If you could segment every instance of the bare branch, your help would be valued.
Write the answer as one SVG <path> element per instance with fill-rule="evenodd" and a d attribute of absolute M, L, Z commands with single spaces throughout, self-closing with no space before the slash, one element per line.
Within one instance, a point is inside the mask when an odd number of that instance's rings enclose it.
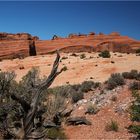
<path fill-rule="evenodd" d="M 57 70 L 59 65 L 59 61 L 60 57 L 58 50 L 57 52 L 57 56 L 53 65 L 53 67 L 50 74 L 47 79 L 47 80 L 40 84 L 40 85 L 35 91 L 35 95 L 32 100 L 31 105 L 31 107 L 28 113 L 25 117 L 24 120 L 24 124 L 23 122 L 24 126 L 25 134 L 25 138 L 27 138 L 29 134 L 30 135 L 32 131 L 32 130 L 34 127 L 34 119 L 36 115 L 38 102 L 39 101 L 39 97 L 42 91 L 50 86 L 58 74 L 59 74 L 63 71 L 57 72 Z"/>

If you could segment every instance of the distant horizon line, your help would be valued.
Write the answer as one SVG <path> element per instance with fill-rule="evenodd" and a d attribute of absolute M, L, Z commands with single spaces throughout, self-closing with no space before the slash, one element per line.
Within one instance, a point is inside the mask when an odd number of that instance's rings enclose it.
<path fill-rule="evenodd" d="M 69 33 L 65 36 L 54 34 L 54 36 L 53 34 L 51 38 L 41 39 L 39 35 L 35 35 L 32 33 L 28 32 L 24 32 L 20 31 L 22 32 L 0 32 L 0 34 L 5 34 L 3 33 L 8 34 L 13 34 L 11 35 L 21 34 L 28 34 L 32 36 L 33 37 L 38 37 L 40 41 L 41 40 L 50 40 L 55 36 L 59 37 L 57 38 L 63 38 L 61 39 L 68 38 L 69 38 L 69 35 L 81 36 L 84 35 L 82 36 L 86 35 L 84 36 L 91 35 L 93 33 L 95 34 L 92 36 L 97 35 L 111 35 L 112 33 L 116 33 L 117 35 L 115 36 L 126 36 L 136 40 L 140 41 L 140 39 L 137 39 L 128 35 L 123 35 L 119 32 L 117 31 L 113 31 L 107 34 L 108 33 L 98 32 L 99 33 L 95 32 L 91 31 L 92 32 L 84 33 L 80 32 L 76 33 Z"/>

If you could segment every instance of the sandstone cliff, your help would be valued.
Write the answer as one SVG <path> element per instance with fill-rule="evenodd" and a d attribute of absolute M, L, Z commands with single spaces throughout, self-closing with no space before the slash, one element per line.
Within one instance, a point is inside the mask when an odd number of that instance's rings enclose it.
<path fill-rule="evenodd" d="M 126 36 L 122 36 L 118 33 L 116 32 L 112 32 L 112 33 L 108 35 L 104 35 L 103 33 L 96 34 L 92 32 L 88 34 L 70 34 L 68 37 L 64 38 L 54 35 L 55 36 L 51 39 L 53 40 L 40 40 L 36 35 L 35 37 L 27 33 L 19 33 L 15 34 L 7 33 L 0 33 L 0 57 L 1 59 L 8 58 L 25 57 L 31 55 L 41 54 L 45 54 L 53 52 L 57 49 L 64 52 L 74 52 L 89 51 L 87 52 L 94 51 L 99 51 L 106 50 L 122 52 L 135 52 L 136 49 L 140 48 L 140 42 Z"/>
<path fill-rule="evenodd" d="M 0 58 L 2 59 L 7 58 L 11 58 L 24 57 L 29 56 L 30 53 L 29 52 L 30 45 L 32 41 L 35 41 L 39 39 L 39 38 L 35 36 L 31 36 L 30 34 L 26 33 L 19 33 L 15 34 L 7 33 L 0 33 Z"/>

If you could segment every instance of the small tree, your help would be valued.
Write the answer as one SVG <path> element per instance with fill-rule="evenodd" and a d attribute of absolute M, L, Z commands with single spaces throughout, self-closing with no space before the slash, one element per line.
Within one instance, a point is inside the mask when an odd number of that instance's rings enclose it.
<path fill-rule="evenodd" d="M 42 123 L 42 113 L 44 112 L 41 107 L 39 102 L 40 100 L 41 94 L 46 90 L 47 90 L 54 80 L 62 71 L 62 68 L 58 73 L 57 71 L 59 64 L 60 56 L 58 52 L 57 51 L 57 56 L 52 69 L 50 75 L 42 80 L 39 79 L 37 73 L 38 73 L 36 69 L 34 69 L 27 74 L 19 84 L 14 82 L 13 86 L 14 88 L 10 90 L 9 89 L 11 82 L 14 77 L 13 74 L 2 74 L 0 79 L 5 79 L 3 80 L 7 82 L 0 81 L 2 95 L 8 91 L 10 96 L 13 100 L 13 101 L 1 106 L 2 112 L 0 109 L 0 127 L 4 132 L 4 134 L 11 136 L 8 138 L 25 139 L 32 139 L 37 138 L 39 139 L 45 137 L 45 132 L 47 131 L 43 128 Z M 39 127 L 43 131 L 37 131 Z M 14 128 L 10 126 L 12 122 L 12 124 Z M 15 114 L 13 116 L 13 112 L 14 110 Z M 38 123 L 36 123 L 36 120 L 38 120 Z"/>

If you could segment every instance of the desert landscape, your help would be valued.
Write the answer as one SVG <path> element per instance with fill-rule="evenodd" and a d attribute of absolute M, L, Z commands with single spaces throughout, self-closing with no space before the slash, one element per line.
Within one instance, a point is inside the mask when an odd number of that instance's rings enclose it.
<path fill-rule="evenodd" d="M 138 1 L 46 1 L 14 1 L 1 1 L 0 4 L 0 140 L 37 140 L 127 140 L 140 140 L 140 33 L 140 2 Z"/>
<path fill-rule="evenodd" d="M 56 78 L 49 88 L 43 87 L 40 103 L 42 112 L 40 117 L 43 118 L 43 123 L 40 119 L 35 124 L 37 132 L 33 131 L 29 136 L 20 131 L 23 129 L 15 126 L 18 131 L 16 133 L 14 129 L 8 130 L 6 127 L 4 132 L 1 131 L 6 139 L 13 137 L 22 139 L 23 137 L 30 138 L 37 138 L 39 139 L 43 137 L 51 139 L 57 138 L 58 139 L 139 139 L 139 120 L 139 106 L 135 116 L 131 115 L 134 110 L 130 109 L 135 105 L 137 109 L 137 100 L 139 100 L 139 96 L 140 84 L 139 80 L 140 76 L 140 57 L 139 46 L 136 47 L 129 45 L 127 49 L 120 42 L 118 47 L 123 46 L 120 50 L 116 45 L 114 46 L 104 40 L 105 43 L 99 43 L 103 45 L 96 46 L 96 50 L 86 45 L 82 42 L 80 46 L 75 45 L 62 48 L 55 47 L 58 51 L 48 51 L 41 54 L 36 54 L 31 57 L 28 49 L 28 55 L 23 55 L 26 53 L 18 53 L 17 48 L 10 50 L 15 52 L 6 55 L 6 58 L 2 55 L 0 63 L 1 78 L 1 90 L 4 92 L 9 91 L 11 95 L 6 97 L 1 96 L 1 108 L 5 109 L 6 102 L 11 98 L 21 105 L 20 109 L 25 103 L 21 103 L 27 101 L 27 105 L 34 97 L 33 92 L 38 88 L 35 84 L 42 86 L 43 82 L 51 72 L 51 75 L 56 64 L 53 64 L 54 61 L 58 60 L 59 68 L 57 64 L 58 71 L 61 72 Z M 43 127 L 41 125 L 48 131 L 45 133 L 38 132 Z M 2 87 L 3 80 L 10 86 Z M 27 48 L 34 45 L 29 41 Z M 8 45 L 9 40 L 4 38 L 6 45 Z M 18 121 L 13 122 L 12 125 L 20 124 Z M 17 86 L 11 82 L 14 80 L 17 84 Z M 57 39 L 65 44 L 62 39 Z M 137 117 L 133 122 L 133 117 Z M 76 36 L 76 38 L 83 39 L 80 37 Z M 22 40 L 20 37 L 16 40 Z M 44 79 L 42 82 L 38 79 Z M 136 97 L 132 94 L 137 94 L 137 97 Z M 10 39 L 10 43 L 14 41 Z M 28 125 L 32 125 L 30 121 Z M 2 112 L 1 117 L 4 116 Z M 7 114 L 8 117 L 11 114 Z M 56 55 L 59 59 L 57 60 Z M 24 93 L 26 90 L 27 94 Z M 113 38 L 115 39 L 116 35 Z"/>
<path fill-rule="evenodd" d="M 52 86 L 57 86 L 66 85 L 67 83 L 72 84 L 76 84 L 81 83 L 84 81 L 91 80 L 97 82 L 104 82 L 109 78 L 112 73 L 117 73 L 128 72 L 132 70 L 132 68 L 138 70 L 139 72 L 140 68 L 140 57 L 135 54 L 120 53 L 118 52 L 115 53 L 111 52 L 111 57 L 109 58 L 103 58 L 98 56 L 99 53 L 93 52 L 87 53 L 89 52 L 84 52 L 80 53 L 74 53 L 77 56 L 73 56 L 73 53 L 61 53 L 60 52 L 61 58 L 59 69 L 63 68 L 61 67 L 65 67 L 68 69 L 67 70 L 57 77 L 55 81 L 53 82 Z M 54 60 L 56 56 L 56 54 L 48 54 L 46 55 L 42 55 L 27 57 L 24 59 L 18 59 L 8 60 L 4 60 L 0 62 L 0 67 L 1 71 L 15 71 L 16 75 L 17 75 L 15 80 L 20 81 L 24 75 L 26 75 L 29 70 L 33 67 L 38 67 L 40 71 L 40 77 L 46 76 L 50 73 L 52 66 Z M 84 58 L 80 57 L 84 54 Z"/>

